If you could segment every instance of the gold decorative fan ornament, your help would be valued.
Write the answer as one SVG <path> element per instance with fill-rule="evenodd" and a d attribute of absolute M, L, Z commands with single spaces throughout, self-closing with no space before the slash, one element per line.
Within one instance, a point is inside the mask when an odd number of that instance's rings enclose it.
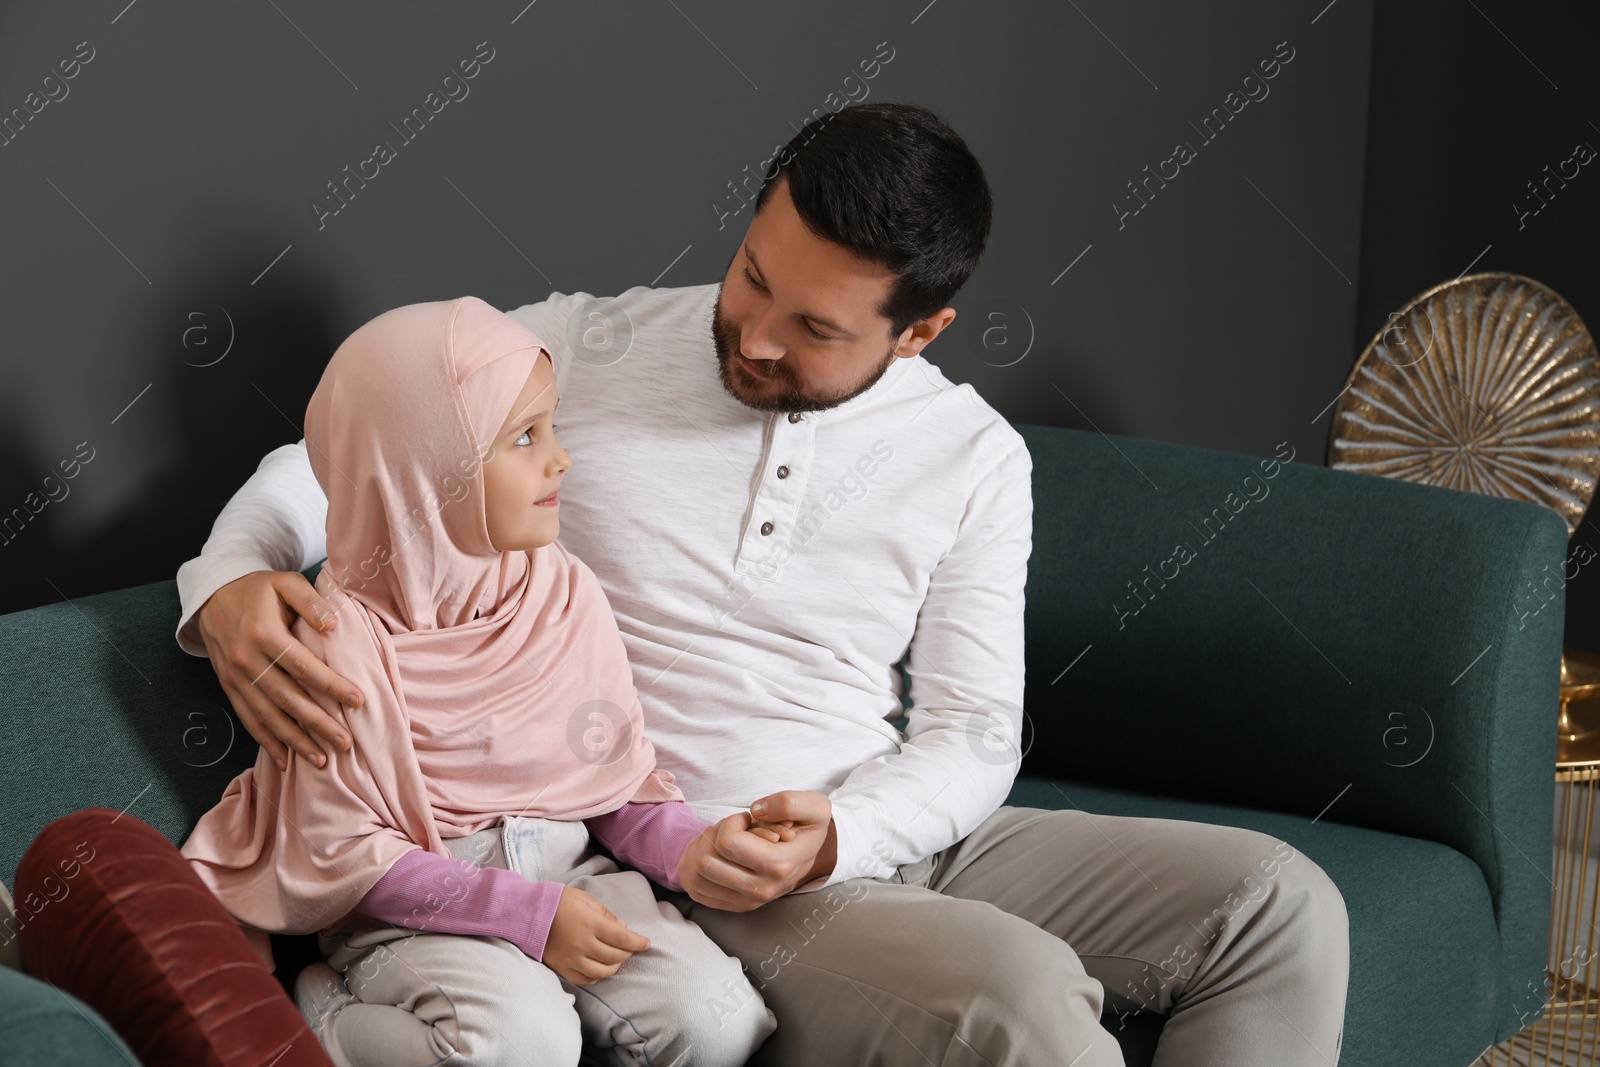
<path fill-rule="evenodd" d="M 1586 511 L 1600 477 L 1600 365 L 1593 340 L 1575 310 L 1551 288 L 1517 274 L 1482 273 L 1437 285 L 1411 300 L 1368 345 L 1357 362 L 1336 405 L 1329 437 L 1327 466 L 1543 504 L 1562 516 L 1571 536 Z"/>

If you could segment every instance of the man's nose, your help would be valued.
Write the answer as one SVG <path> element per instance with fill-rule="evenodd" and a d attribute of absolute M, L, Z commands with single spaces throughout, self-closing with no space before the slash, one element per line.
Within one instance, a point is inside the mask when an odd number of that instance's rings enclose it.
<path fill-rule="evenodd" d="M 785 353 L 784 347 L 774 339 L 771 332 L 773 315 L 769 314 L 757 319 L 750 329 L 741 330 L 740 339 L 740 347 L 743 354 L 753 360 L 775 360 L 781 358 Z"/>

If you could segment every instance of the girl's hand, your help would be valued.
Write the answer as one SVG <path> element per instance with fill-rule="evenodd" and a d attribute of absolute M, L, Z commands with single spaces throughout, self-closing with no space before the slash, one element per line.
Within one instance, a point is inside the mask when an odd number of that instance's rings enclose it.
<path fill-rule="evenodd" d="M 836 832 L 831 815 L 831 802 L 827 794 L 806 790 L 784 790 L 758 799 L 753 805 L 761 805 L 760 833 L 748 832 L 759 823 L 754 811 L 735 811 L 690 840 L 678 864 L 677 874 L 686 894 L 695 902 L 723 910 L 739 912 L 757 909 L 813 879 L 833 873 L 837 860 Z"/>
<path fill-rule="evenodd" d="M 792 820 L 784 820 L 776 823 L 765 823 L 755 822 L 748 828 L 748 832 L 754 833 L 768 841 L 774 843 L 792 841 L 795 836 Z"/>
<path fill-rule="evenodd" d="M 628 929 L 625 922 L 614 915 L 591 895 L 568 885 L 562 891 L 541 960 L 558 975 L 574 985 L 586 986 L 613 975 L 632 954 L 650 947 L 649 939 Z"/>

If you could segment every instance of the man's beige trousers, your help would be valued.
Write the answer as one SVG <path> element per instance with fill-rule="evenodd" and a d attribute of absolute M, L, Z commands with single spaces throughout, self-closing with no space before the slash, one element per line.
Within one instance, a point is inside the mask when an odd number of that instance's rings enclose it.
<path fill-rule="evenodd" d="M 1182 821 L 1003 806 L 963 840 L 886 880 L 854 878 L 811 893 L 791 894 L 752 912 L 731 913 L 696 904 L 684 894 L 655 889 L 743 964 L 746 978 L 777 1017 L 778 1027 L 749 1062 L 760 1067 L 929 1067 L 1121 1067 L 1124 1061 L 1112 1032 L 1131 1012 L 1152 1011 L 1168 1015 L 1154 1061 L 1158 1067 L 1334 1067 L 1339 1056 L 1349 968 L 1347 917 L 1341 895 L 1321 868 L 1287 844 L 1255 831 Z M 730 985 L 724 1010 L 734 1010 L 738 989 Z M 1117 1012 L 1101 1026 L 1103 1008 Z"/>

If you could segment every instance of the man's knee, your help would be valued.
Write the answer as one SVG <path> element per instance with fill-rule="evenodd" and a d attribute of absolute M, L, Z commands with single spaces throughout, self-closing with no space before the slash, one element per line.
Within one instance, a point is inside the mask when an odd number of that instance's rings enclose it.
<path fill-rule="evenodd" d="M 1063 1055 L 1062 1062 L 1076 1061 L 1079 1067 L 1121 1066 L 1123 1061 L 1115 1039 L 1099 1024 L 1104 1002 L 1103 985 L 1087 973 L 1076 953 L 1064 941 L 1029 922 L 988 904 L 976 913 L 989 949 L 985 954 L 988 969 L 966 966 L 952 969 L 965 986 L 960 992 L 965 998 L 957 1036 L 983 1058 L 994 1063 L 1033 1062 L 1044 1048 Z"/>
<path fill-rule="evenodd" d="M 1287 932 L 1300 948 L 1296 955 L 1297 963 L 1335 978 L 1348 973 L 1348 915 L 1341 891 L 1320 865 L 1288 843 L 1264 833 L 1239 828 L 1233 850 L 1241 875 L 1220 909 L 1216 909 L 1206 924 L 1208 931 L 1215 922 L 1227 922 L 1247 908 L 1259 909 L 1258 925 Z"/>
<path fill-rule="evenodd" d="M 1298 853 L 1292 861 L 1284 865 L 1280 874 L 1281 897 L 1306 948 L 1308 961 L 1324 969 L 1347 972 L 1349 944 L 1348 914 L 1342 893 L 1324 869 L 1303 853 Z"/>

